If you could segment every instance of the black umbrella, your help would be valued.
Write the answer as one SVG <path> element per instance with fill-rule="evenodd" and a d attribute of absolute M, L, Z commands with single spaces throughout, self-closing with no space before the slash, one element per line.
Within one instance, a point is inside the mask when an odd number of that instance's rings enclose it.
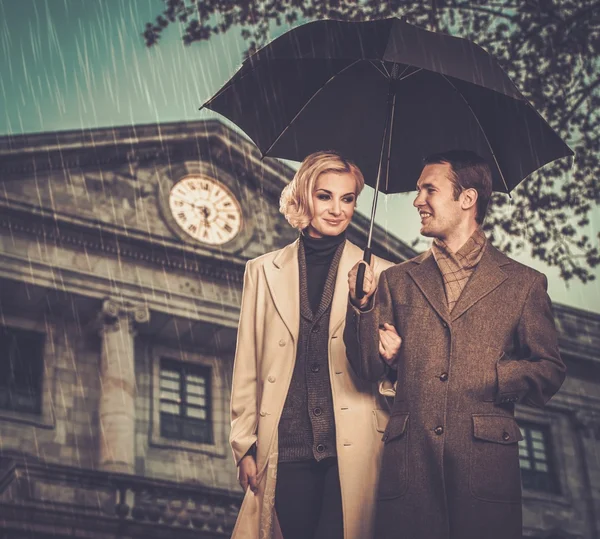
<path fill-rule="evenodd" d="M 425 156 L 450 149 L 473 150 L 487 160 L 492 169 L 494 190 L 508 192 L 533 171 L 555 159 L 574 154 L 521 94 L 493 57 L 477 45 L 467 40 L 418 28 L 397 17 L 360 23 L 326 20 L 308 23 L 287 32 L 251 56 L 217 94 L 202 106 L 228 117 L 253 140 L 263 155 L 300 161 L 314 151 L 334 149 L 353 160 L 363 172 L 366 183 L 376 188 L 365 260 L 369 254 L 378 191 L 390 194 L 414 190 Z"/>

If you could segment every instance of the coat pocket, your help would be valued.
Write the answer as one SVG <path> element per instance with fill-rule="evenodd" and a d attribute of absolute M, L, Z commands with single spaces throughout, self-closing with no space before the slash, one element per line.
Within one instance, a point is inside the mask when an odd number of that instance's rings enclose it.
<path fill-rule="evenodd" d="M 473 496 L 486 501 L 512 503 L 521 503 L 521 483 L 518 453 L 518 442 L 523 439 L 518 425 L 513 417 L 501 415 L 472 414 L 473 438 L 471 447 L 470 470 L 470 488 Z"/>
<path fill-rule="evenodd" d="M 395 413 L 390 418 L 382 439 L 385 445 L 384 445 L 380 475 L 378 494 L 379 499 L 388 499 L 400 497 L 405 494 L 408 488 L 408 425 L 409 413 Z"/>

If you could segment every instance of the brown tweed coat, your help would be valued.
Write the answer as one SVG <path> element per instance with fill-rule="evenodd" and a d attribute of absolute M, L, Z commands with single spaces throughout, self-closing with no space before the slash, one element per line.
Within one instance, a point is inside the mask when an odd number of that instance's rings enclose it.
<path fill-rule="evenodd" d="M 374 381 L 380 378 L 386 368 L 379 358 L 377 328 L 385 322 L 393 323 L 403 340 L 398 360 L 398 386 L 390 420 L 383 438 L 385 444 L 378 493 L 375 536 L 379 539 L 514 539 L 522 537 L 521 494 L 518 446 L 521 435 L 514 417 L 514 402 L 543 407 L 564 381 L 565 369 L 559 355 L 556 332 L 544 275 L 510 259 L 488 244 L 481 260 L 452 312 L 448 312 L 441 274 L 430 251 L 414 259 L 390 268 L 381 274 L 374 308 L 362 313 L 349 305 L 344 336 L 348 358 L 359 377 Z"/>

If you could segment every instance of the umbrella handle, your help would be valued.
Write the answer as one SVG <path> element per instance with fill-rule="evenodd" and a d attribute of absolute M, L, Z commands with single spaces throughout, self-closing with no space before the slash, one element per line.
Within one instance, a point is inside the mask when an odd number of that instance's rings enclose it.
<path fill-rule="evenodd" d="M 363 287 L 364 281 L 364 277 L 366 266 L 363 264 L 361 264 L 358 269 L 356 287 L 356 295 L 357 299 L 362 299 L 365 294 Z M 371 258 L 371 250 L 368 246 L 364 251 L 363 259 L 366 263 L 366 264 L 370 264 Z"/>

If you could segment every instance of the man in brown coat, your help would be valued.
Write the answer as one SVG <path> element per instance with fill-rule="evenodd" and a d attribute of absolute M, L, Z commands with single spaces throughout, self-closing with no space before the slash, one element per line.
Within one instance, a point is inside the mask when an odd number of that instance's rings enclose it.
<path fill-rule="evenodd" d="M 490 167 L 475 153 L 464 151 L 451 151 L 428 158 L 417 184 L 418 195 L 414 202 L 421 218 L 421 234 L 433 238 L 432 248 L 418 257 L 387 269 L 381 275 L 374 300 L 375 285 L 372 272 L 367 267 L 365 281 L 366 297 L 359 301 L 355 294 L 357 264 L 349 273 L 350 299 L 344 336 L 348 357 L 357 376 L 374 382 L 387 373 L 397 378 L 396 393 L 389 423 L 383 437 L 384 447 L 376 511 L 376 536 L 380 539 L 514 539 L 522 537 L 521 490 L 517 442 L 523 438 L 514 417 L 515 402 L 542 407 L 560 387 L 565 376 L 544 275 L 505 256 L 489 243 L 480 228 L 491 193 Z M 381 342 L 398 340 L 398 334 L 403 343 L 392 367 L 382 359 Z"/>

